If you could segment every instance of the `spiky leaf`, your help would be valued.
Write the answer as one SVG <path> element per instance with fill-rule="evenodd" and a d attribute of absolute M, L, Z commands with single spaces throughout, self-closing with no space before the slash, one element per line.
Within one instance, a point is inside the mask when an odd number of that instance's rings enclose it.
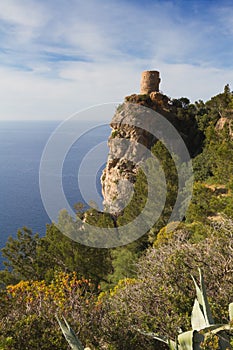
<path fill-rule="evenodd" d="M 203 308 L 205 317 L 209 324 L 214 324 L 214 320 L 212 316 L 212 314 L 210 308 L 209 302 L 208 302 L 206 289 L 203 275 L 202 274 L 200 267 L 199 270 L 200 282 L 203 298 Z"/>
<path fill-rule="evenodd" d="M 229 306 L 229 317 L 230 321 L 233 321 L 233 303 L 230 303 Z"/>
<path fill-rule="evenodd" d="M 169 339 L 168 341 L 168 345 L 170 350 L 179 350 L 179 348 L 177 342 L 174 341 Z"/>
<path fill-rule="evenodd" d="M 193 335 L 194 331 L 186 331 L 188 332 L 184 332 L 180 334 L 179 333 L 178 339 L 179 349 L 184 350 L 193 350 Z"/>
<path fill-rule="evenodd" d="M 189 331 L 182 333 L 178 336 L 178 344 L 179 342 L 178 349 L 181 350 L 200 350 L 200 343 L 204 340 L 204 336 L 196 331 L 195 330 L 193 331 Z"/>
<path fill-rule="evenodd" d="M 227 325 L 216 325 L 216 327 L 214 328 L 212 328 L 211 332 L 212 334 L 216 334 L 223 331 L 229 331 L 231 328 L 229 324 L 225 324 Z"/>
<path fill-rule="evenodd" d="M 196 281 L 192 275 L 192 277 L 196 289 L 197 299 L 200 306 L 200 308 L 204 316 L 206 322 L 206 326 L 208 326 L 215 323 L 214 322 L 214 321 L 211 313 L 209 304 L 207 298 L 206 290 L 203 276 L 201 271 L 199 268 L 200 284 L 200 288 L 198 285 L 196 282 Z"/>
<path fill-rule="evenodd" d="M 85 350 L 82 344 L 79 340 L 76 335 L 72 329 L 69 325 L 65 318 L 63 316 L 63 321 L 61 321 L 56 315 L 57 320 L 62 331 L 66 339 L 72 350 Z"/>
<path fill-rule="evenodd" d="M 168 337 L 159 336 L 156 334 L 152 332 L 146 332 L 142 330 L 138 329 L 137 330 L 138 332 L 144 335 L 159 341 L 164 343 L 168 345 L 170 350 L 178 350 L 178 347 L 176 342 L 172 340 L 167 338 Z"/>
<path fill-rule="evenodd" d="M 201 309 L 199 303 L 197 299 L 195 299 L 195 300 L 191 316 L 191 321 L 192 329 L 197 331 L 202 329 L 206 327 L 206 321 Z"/>

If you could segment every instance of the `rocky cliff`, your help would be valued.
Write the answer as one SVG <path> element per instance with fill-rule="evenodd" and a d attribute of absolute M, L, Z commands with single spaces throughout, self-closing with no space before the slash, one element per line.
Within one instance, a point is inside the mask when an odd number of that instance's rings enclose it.
<path fill-rule="evenodd" d="M 144 107 L 143 113 L 150 114 L 150 110 L 158 112 L 166 118 L 179 132 L 184 140 L 191 154 L 195 154 L 197 150 L 196 146 L 198 135 L 197 129 L 194 120 L 192 125 L 190 120 L 181 122 L 175 113 L 176 109 L 167 96 L 160 93 L 153 92 L 148 95 L 132 95 L 125 98 L 125 102 L 119 106 L 110 124 L 112 131 L 108 141 L 109 153 L 106 167 L 101 178 L 103 196 L 105 209 L 116 215 L 122 211 L 126 204 L 130 201 L 131 187 L 135 182 L 138 171 L 142 162 L 147 156 L 146 150 L 150 150 L 157 141 L 153 131 L 151 134 L 148 130 L 152 131 L 158 126 L 154 125 L 153 115 L 142 120 L 139 116 L 140 110 L 140 106 Z M 190 137 L 191 131 L 194 137 Z"/>
<path fill-rule="evenodd" d="M 132 187 L 135 182 L 138 171 L 142 162 L 147 156 L 146 150 L 150 150 L 157 141 L 157 137 L 155 137 L 155 129 L 159 128 L 158 122 L 154 124 L 153 115 L 148 118 L 143 118 L 139 117 L 141 105 L 144 109 L 142 114 L 150 114 L 150 111 L 155 111 L 166 118 L 177 130 L 186 144 L 191 156 L 197 154 L 200 143 L 201 135 L 200 135 L 195 121 L 188 118 L 181 120 L 177 115 L 177 106 L 165 95 L 155 91 L 148 94 L 135 94 L 126 97 L 124 103 L 118 107 L 114 115 L 110 124 L 112 131 L 108 141 L 109 153 L 106 167 L 103 172 L 101 180 L 105 209 L 115 215 L 121 212 L 125 206 L 130 200 Z"/>

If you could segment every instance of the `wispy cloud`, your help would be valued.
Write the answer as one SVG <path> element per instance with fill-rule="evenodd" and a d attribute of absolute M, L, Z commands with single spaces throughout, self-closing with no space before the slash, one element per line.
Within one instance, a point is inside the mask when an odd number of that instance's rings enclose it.
<path fill-rule="evenodd" d="M 40 2 L 28 0 L 14 1 L 16 0 L 3 0 L 0 4 L 0 18 L 7 23 L 16 25 L 20 25 L 24 27 L 39 27 L 43 24 L 46 17 L 46 12 L 40 4 Z"/>
<path fill-rule="evenodd" d="M 78 0 L 60 0 L 55 2 L 51 0 L 2 0 L 0 4 L 0 78 L 1 84 L 0 95 L 1 101 L 0 118 L 63 118 L 83 107 L 98 103 L 122 100 L 125 95 L 139 91 L 140 72 L 145 69 L 160 69 L 162 76 L 162 90 L 170 96 L 178 96 L 185 95 L 193 99 L 201 98 L 206 99 L 223 89 L 224 84 L 233 82 L 232 65 L 233 46 L 232 41 L 232 20 L 233 6 L 229 2 L 195 1 L 159 1 L 101 0 L 97 2 L 93 0 L 82 1 Z"/>

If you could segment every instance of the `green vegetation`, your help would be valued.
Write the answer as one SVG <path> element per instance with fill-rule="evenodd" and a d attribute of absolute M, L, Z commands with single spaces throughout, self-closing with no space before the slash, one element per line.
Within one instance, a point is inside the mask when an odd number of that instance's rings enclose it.
<path fill-rule="evenodd" d="M 117 137 L 119 133 L 119 131 L 115 130 L 113 132 L 112 130 L 111 137 L 113 138 Z"/>
<path fill-rule="evenodd" d="M 192 200 L 182 223 L 174 229 L 167 223 L 176 199 L 178 188 L 177 173 L 173 159 L 161 142 L 155 144 L 152 151 L 159 160 L 165 174 L 168 190 L 164 209 L 158 221 L 144 236 L 129 245 L 112 249 L 98 249 L 82 245 L 63 235 L 54 224 L 48 224 L 44 238 L 23 227 L 14 238 L 10 237 L 2 252 L 5 262 L 5 269 L 0 272 L 0 350 L 44 349 L 49 350 L 67 350 L 67 344 L 55 316 L 56 314 L 65 335 L 71 331 L 78 336 L 75 350 L 88 347 L 92 350 L 168 349 L 167 344 L 161 345 L 157 339 L 145 336 L 145 333 L 159 334 L 166 339 L 176 339 L 177 330 L 181 328 L 182 332 L 190 332 L 191 327 L 190 320 L 195 295 L 191 275 L 197 280 L 197 266 L 203 271 L 208 297 L 205 301 L 205 305 L 210 304 L 211 313 L 217 324 L 228 324 L 228 305 L 233 302 L 233 194 L 233 94 L 227 84 L 223 92 L 206 102 L 200 101 L 192 103 L 186 98 L 171 100 L 171 105 L 178 117 L 179 131 L 188 127 L 189 133 L 188 138 L 184 140 L 191 152 L 195 179 Z M 131 201 L 121 214 L 115 217 L 94 209 L 85 210 L 80 203 L 75 206 L 77 217 L 93 225 L 100 227 L 117 227 L 132 221 L 144 208 L 147 198 L 148 186 L 145 174 L 139 170 L 134 186 L 134 194 Z M 211 328 L 207 333 L 204 329 L 205 337 L 199 349 L 214 350 L 221 349 L 218 334 Z M 196 285 L 198 295 L 204 295 L 203 283 L 201 288 Z M 229 332 L 229 342 L 225 348 L 232 349 L 232 336 Z M 146 102 L 149 96 L 139 96 L 137 102 Z M 67 218 L 67 213 L 62 212 L 59 219 L 64 222 Z M 200 313 L 196 302 L 195 310 Z"/>
<path fill-rule="evenodd" d="M 193 350 L 205 349 L 209 347 L 211 342 L 211 350 L 218 349 L 225 350 L 230 348 L 229 337 L 229 333 L 233 331 L 233 327 L 230 323 L 225 325 L 214 324 L 214 321 L 211 313 L 210 308 L 207 297 L 205 285 L 202 274 L 199 268 L 200 282 L 200 288 L 195 280 L 192 276 L 196 291 L 196 297 L 193 308 L 191 316 L 191 320 L 192 330 L 180 333 L 175 340 L 169 339 L 164 337 L 162 338 L 152 333 L 148 333 L 138 330 L 143 334 L 166 344 L 167 344 L 170 350 L 184 350 L 188 349 Z M 233 306 L 233 302 L 229 306 L 229 318 L 231 323 L 233 318 L 232 310 Z"/>

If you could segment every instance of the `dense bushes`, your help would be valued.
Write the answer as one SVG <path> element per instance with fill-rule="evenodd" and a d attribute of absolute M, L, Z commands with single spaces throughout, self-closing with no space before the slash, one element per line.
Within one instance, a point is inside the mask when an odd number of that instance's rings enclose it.
<path fill-rule="evenodd" d="M 50 283 L 43 281 L 22 281 L 15 285 L 10 285 L 1 295 L 1 302 L 0 339 L 0 344 L 7 338 L 9 344 L 4 344 L 4 350 L 41 349 L 60 349 L 67 349 L 67 345 L 63 338 L 59 328 L 55 319 L 56 314 L 60 315 L 63 314 L 77 326 L 76 331 L 82 333 L 81 336 L 88 338 L 90 332 L 92 327 L 92 317 L 94 317 L 94 312 L 91 316 L 90 310 L 94 308 L 93 285 L 87 280 L 79 280 L 75 273 L 71 274 L 59 273 L 54 276 L 54 280 Z"/>
<path fill-rule="evenodd" d="M 195 276 L 197 272 L 197 266 L 201 267 L 205 273 L 205 279 L 212 310 L 216 323 L 228 323 L 228 304 L 232 301 L 233 289 L 233 276 L 232 272 L 233 258 L 232 249 L 233 237 L 228 231 L 229 223 L 213 230 L 210 236 L 198 243 L 193 244 L 189 241 L 190 235 L 182 230 L 175 233 L 172 239 L 156 248 L 149 249 L 139 262 L 137 280 L 122 281 L 109 296 L 105 298 L 103 304 L 104 314 L 102 322 L 104 335 L 111 344 L 115 344 L 119 350 L 122 338 L 130 343 L 133 349 L 133 343 L 137 340 L 141 345 L 141 349 L 148 347 L 147 341 L 139 339 L 134 329 L 138 328 L 173 337 L 177 334 L 177 330 L 181 327 L 183 331 L 190 329 L 190 315 L 193 303 L 194 295 L 191 273 Z M 114 323 L 115 327 L 113 333 L 109 331 Z"/>
<path fill-rule="evenodd" d="M 155 341 L 147 338 L 136 331 L 138 328 L 172 337 L 176 336 L 179 326 L 184 331 L 190 328 L 190 314 L 195 294 L 190 274 L 197 275 L 197 265 L 203 269 L 210 303 L 216 323 L 226 323 L 228 319 L 227 305 L 232 302 L 233 288 L 233 275 L 232 271 L 233 259 L 232 249 L 233 245 L 233 223 L 229 220 L 211 229 L 206 238 L 196 243 L 192 243 L 193 234 L 186 228 L 178 229 L 166 240 L 147 250 L 136 265 L 137 277 L 121 280 L 110 292 L 96 292 L 95 287 L 90 281 L 78 279 L 76 274 L 57 273 L 51 282 L 39 281 L 22 281 L 15 285 L 8 286 L 6 290 L 1 292 L 1 299 L 0 344 L 4 344 L 3 350 L 40 349 L 67 349 L 67 345 L 63 338 L 55 319 L 55 314 L 64 315 L 85 345 L 89 345 L 93 349 L 154 349 Z"/>

